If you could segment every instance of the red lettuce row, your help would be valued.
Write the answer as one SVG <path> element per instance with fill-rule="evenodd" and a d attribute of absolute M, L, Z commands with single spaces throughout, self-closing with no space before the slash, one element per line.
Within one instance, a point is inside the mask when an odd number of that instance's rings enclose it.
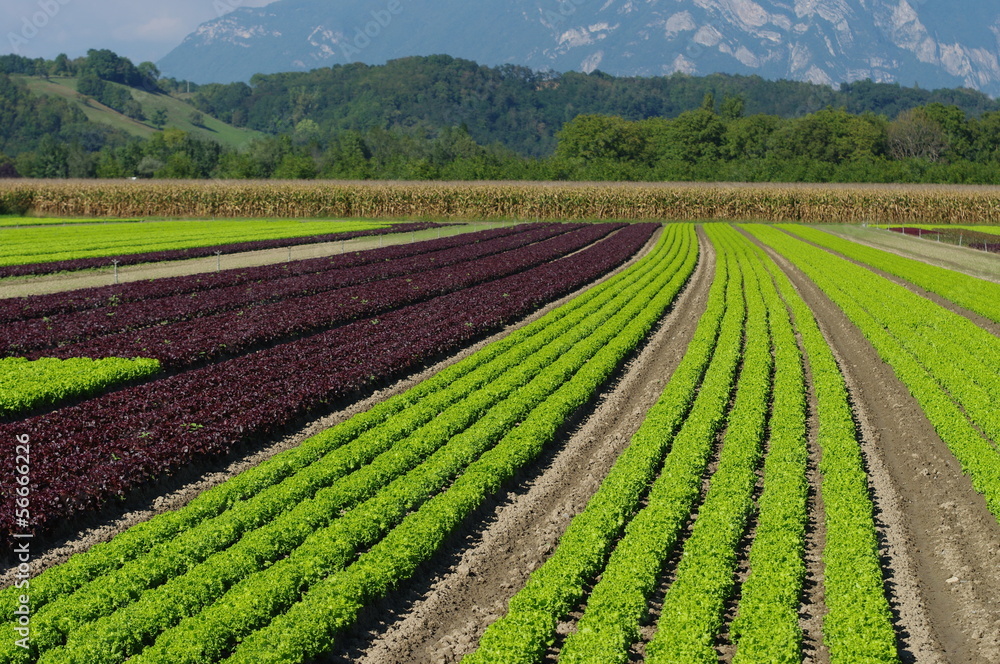
<path fill-rule="evenodd" d="M 50 317 L 13 322 L 0 327 L 0 356 L 22 355 L 26 353 L 159 325 L 189 320 L 243 308 L 323 293 L 333 297 L 340 297 L 331 291 L 406 275 L 412 275 L 516 249 L 582 227 L 567 225 L 549 225 L 516 234 L 394 260 L 370 263 L 351 269 L 335 269 L 272 280 L 258 280 L 250 283 L 212 288 L 165 297 L 138 300 Z"/>
<path fill-rule="evenodd" d="M 102 337 L 58 348 L 28 353 L 29 357 L 148 357 L 160 360 L 165 368 L 176 370 L 240 355 L 347 323 L 362 317 L 370 316 L 522 271 L 561 257 L 601 239 L 616 228 L 610 225 L 588 225 L 576 231 L 505 253 L 417 274 L 344 288 L 328 293 L 323 293 L 151 328 Z"/>
<path fill-rule="evenodd" d="M 118 304 L 153 299 L 229 286 L 274 280 L 337 269 L 353 268 L 372 263 L 392 260 L 467 245 L 472 242 L 480 242 L 525 231 L 527 224 L 450 236 L 443 238 L 344 254 L 255 267 L 230 269 L 217 272 L 87 288 L 66 292 L 4 299 L 0 299 L 0 324 L 104 307 L 114 303 Z"/>
<path fill-rule="evenodd" d="M 422 230 L 441 226 L 435 223 L 415 223 L 396 225 L 380 229 L 334 233 L 294 238 L 252 241 L 219 245 L 114 256 L 82 258 L 42 263 L 35 263 L 0 267 L 0 278 L 19 276 L 42 275 L 65 271 L 71 271 L 110 266 L 116 259 L 119 265 L 132 265 L 144 263 L 180 260 L 212 256 L 218 253 L 229 254 L 343 240 L 358 237 L 384 235 Z"/>
<path fill-rule="evenodd" d="M 939 239 L 943 236 L 950 243 L 955 243 L 975 249 L 979 249 L 991 253 L 1000 253 L 1000 243 L 993 242 L 997 236 L 967 229 L 937 228 L 901 227 L 889 227 L 887 230 L 911 236 L 920 237 L 932 235 Z"/>
<path fill-rule="evenodd" d="M 52 413 L 11 424 L 0 424 L 0 447 L 11 454 L 15 432 L 30 435 L 33 443 L 32 510 L 35 534 L 44 534 L 60 521 L 97 509 L 104 503 L 194 461 L 227 452 L 242 444 L 274 436 L 303 417 L 374 382 L 420 368 L 425 362 L 522 317 L 544 303 L 575 290 L 617 266 L 640 249 L 653 234 L 656 224 L 634 225 L 578 253 L 511 276 L 484 283 L 293 342 L 100 397 Z M 0 501 L 11 503 L 16 487 L 11 478 L 0 478 Z M 13 512 L 0 513 L 0 538 L 7 540 L 13 531 Z"/>

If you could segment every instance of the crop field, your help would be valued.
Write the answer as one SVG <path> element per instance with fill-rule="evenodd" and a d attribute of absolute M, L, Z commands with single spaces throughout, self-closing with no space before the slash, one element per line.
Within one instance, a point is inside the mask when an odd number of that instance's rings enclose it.
<path fill-rule="evenodd" d="M 438 225 L 426 223 L 393 224 L 339 221 L 320 222 L 251 220 L 247 221 L 179 221 L 136 223 L 131 222 L 94 225 L 74 224 L 58 227 L 0 227 L 0 277 L 38 275 L 118 264 L 127 265 L 186 259 L 259 250 L 339 241 L 368 236 L 422 231 Z"/>
<path fill-rule="evenodd" d="M 144 221 L 140 219 L 108 219 L 74 218 L 30 217 L 10 216 L 12 217 L 0 217 L 0 227 L 37 226 L 78 224 L 89 225 L 116 223 L 114 224 L 131 223 L 138 223 Z"/>
<path fill-rule="evenodd" d="M 1000 224 L 1000 188 L 983 186 L 751 184 L 741 183 L 625 183 L 506 182 L 460 183 L 425 182 L 259 181 L 39 181 L 1 180 L 0 185 L 0 215 L 124 217 L 229 218 L 340 218 L 483 221 L 487 220 L 566 221 L 609 220 L 659 221 L 664 220 L 794 221 L 807 223 L 954 224 Z"/>
<path fill-rule="evenodd" d="M 483 223 L 460 234 L 295 261 L 7 298 L 0 278 L 0 444 L 9 468 L 0 478 L 0 531 L 7 570 L 0 578 L 0 663 L 86 664 L 339 663 L 591 664 L 1000 662 L 1000 294 L 1000 283 L 975 276 L 990 254 L 949 255 L 959 270 L 880 248 L 834 228 L 790 223 L 590 222 Z M 65 226 L 34 229 L 39 246 L 62 246 Z"/>

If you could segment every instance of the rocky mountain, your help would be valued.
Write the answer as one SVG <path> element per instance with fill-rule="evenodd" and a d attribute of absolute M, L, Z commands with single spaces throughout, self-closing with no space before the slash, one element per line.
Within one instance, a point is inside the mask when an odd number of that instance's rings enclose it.
<path fill-rule="evenodd" d="M 969 87 L 1000 97 L 1000 4 L 995 0 L 963 0 L 951 4 L 935 0 L 480 0 L 474 3 L 457 0 L 279 0 L 262 8 L 239 8 L 201 26 L 158 63 L 164 75 L 200 82 L 248 81 L 253 74 L 305 70 L 353 62 L 376 64 L 404 56 L 443 53 L 493 66 L 510 63 L 538 69 L 600 71 L 618 75 L 702 74 L 724 72 L 834 84 L 866 79 L 927 87 Z"/>

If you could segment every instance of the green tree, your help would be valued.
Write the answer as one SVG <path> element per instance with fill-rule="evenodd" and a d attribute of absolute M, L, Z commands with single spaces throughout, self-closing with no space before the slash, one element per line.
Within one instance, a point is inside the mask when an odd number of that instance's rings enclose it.
<path fill-rule="evenodd" d="M 709 111 L 707 112 L 715 113 L 715 107 L 716 103 L 715 96 L 713 92 L 710 91 L 705 93 L 699 110 Z"/>
<path fill-rule="evenodd" d="M 290 153 L 285 155 L 280 163 L 274 171 L 271 177 L 274 179 L 284 179 L 288 180 L 301 179 L 313 179 L 316 177 L 318 170 L 314 161 L 311 157 L 304 155 Z"/>
<path fill-rule="evenodd" d="M 948 140 L 948 150 L 946 156 L 951 159 L 958 158 L 968 158 L 972 151 L 972 130 L 965 111 L 954 105 L 947 105 L 940 103 L 931 103 L 919 108 L 931 121 L 938 123 Z"/>
<path fill-rule="evenodd" d="M 64 53 L 60 53 L 54 60 L 50 69 L 50 73 L 55 76 L 70 76 L 73 72 L 68 56 Z"/>
<path fill-rule="evenodd" d="M 68 148 L 66 154 L 66 168 L 67 176 L 71 178 L 89 178 L 94 177 L 95 173 L 96 161 L 94 155 L 84 150 L 79 141 L 74 141 Z"/>
<path fill-rule="evenodd" d="M 725 158 L 731 160 L 764 159 L 768 155 L 771 136 L 783 123 L 780 117 L 769 115 L 753 115 L 733 120 L 727 125 L 722 152 Z"/>
<path fill-rule="evenodd" d="M 884 153 L 887 137 L 887 121 L 870 113 L 860 116 L 853 115 L 842 109 L 828 108 L 789 122 L 772 134 L 771 146 L 774 153 L 778 158 L 791 161 L 807 160 L 837 164 L 854 159 L 870 159 Z"/>
<path fill-rule="evenodd" d="M 77 91 L 81 94 L 88 96 L 100 101 L 104 94 L 106 83 L 92 72 L 86 72 L 80 76 L 77 82 Z"/>
<path fill-rule="evenodd" d="M 150 81 L 156 81 L 160 78 L 161 73 L 157 66 L 153 62 L 147 61 L 143 61 L 137 67 L 138 73 Z"/>
<path fill-rule="evenodd" d="M 720 115 L 724 121 L 731 122 L 743 117 L 745 109 L 745 100 L 740 94 L 733 96 L 726 96 L 723 101 L 720 112 Z"/>
<path fill-rule="evenodd" d="M 166 124 L 168 120 L 168 113 L 166 109 L 162 107 L 158 107 L 152 113 L 150 119 L 152 125 L 159 129 L 163 128 Z"/>
<path fill-rule="evenodd" d="M 581 115 L 565 125 L 557 135 L 558 143 L 555 154 L 557 158 L 569 160 L 591 161 L 595 160 L 634 161 L 642 159 L 646 154 L 647 144 L 646 137 L 637 123 L 628 121 L 618 116 L 588 115 Z"/>
<path fill-rule="evenodd" d="M 194 160 L 187 154 L 183 152 L 177 152 L 170 155 L 164 165 L 160 168 L 154 171 L 154 177 L 165 179 L 193 179 L 199 177 L 199 170 Z"/>
<path fill-rule="evenodd" d="M 117 158 L 111 150 L 107 149 L 101 151 L 98 156 L 95 168 L 95 176 L 99 178 L 110 179 L 117 179 L 126 177 L 127 173 L 121 162 Z"/>
<path fill-rule="evenodd" d="M 663 159 L 695 163 L 708 160 L 718 160 L 721 156 L 721 150 L 726 132 L 726 127 L 716 113 L 703 109 L 682 113 L 668 124 L 660 140 L 657 152 L 659 157 Z"/>
<path fill-rule="evenodd" d="M 331 146 L 324 155 L 323 160 L 324 166 L 322 171 L 323 177 L 353 179 L 366 179 L 372 176 L 371 158 L 372 154 L 364 138 L 358 131 L 348 131 L 337 136 Z"/>
<path fill-rule="evenodd" d="M 14 160 L 13 160 L 3 153 L 0 153 L 0 179 L 16 178 L 18 175 Z"/>

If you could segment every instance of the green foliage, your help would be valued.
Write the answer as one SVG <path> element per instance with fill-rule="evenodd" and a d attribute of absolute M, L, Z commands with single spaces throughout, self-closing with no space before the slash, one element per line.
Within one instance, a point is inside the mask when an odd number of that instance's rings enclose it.
<path fill-rule="evenodd" d="M 558 135 L 559 142 L 556 152 L 557 158 L 586 161 L 595 160 L 636 161 L 643 157 L 646 149 L 646 139 L 637 123 L 628 122 L 619 117 L 581 115 L 566 124 Z"/>
<path fill-rule="evenodd" d="M 781 226 L 785 229 L 813 243 L 832 249 L 849 258 L 857 260 L 906 280 L 928 291 L 936 293 L 995 322 L 1000 323 L 1000 284 L 977 278 L 957 272 L 846 240 L 816 229 L 803 226 Z"/>
<path fill-rule="evenodd" d="M 82 71 L 91 73 L 102 80 L 121 84 L 130 87 L 146 89 L 153 91 L 157 91 L 156 78 L 159 73 L 155 66 L 150 63 L 143 63 L 142 69 L 138 68 L 127 58 L 122 57 L 107 49 L 89 49 L 86 57 L 79 66 Z"/>
<path fill-rule="evenodd" d="M 158 128 L 163 128 L 166 123 L 168 118 L 166 109 L 160 107 L 153 111 L 150 118 L 151 124 Z"/>
<path fill-rule="evenodd" d="M 13 265 L 102 256 L 115 256 L 166 250 L 209 246 L 247 241 L 296 237 L 379 228 L 385 225 L 371 222 L 262 220 L 247 221 L 215 220 L 209 221 L 167 221 L 138 224 L 128 223 L 117 223 L 38 228 L 0 228 L 0 265 Z M 166 164 L 161 172 L 161 177 L 176 173 L 179 178 L 190 163 Z"/>
<path fill-rule="evenodd" d="M 54 406 L 69 399 L 98 394 L 112 386 L 154 374 L 160 370 L 160 361 L 149 359 L 128 360 L 117 358 L 97 360 L 85 358 L 63 359 L 44 359 L 32 361 L 22 358 L 0 358 L 0 420 L 24 414 L 41 407 Z"/>
<path fill-rule="evenodd" d="M 742 115 L 770 114 L 785 118 L 799 117 L 826 107 L 841 108 L 856 114 L 870 112 L 892 118 L 904 110 L 934 102 L 958 106 L 971 116 L 999 110 L 997 103 L 979 92 L 946 90 L 934 91 L 861 81 L 835 90 L 825 86 L 789 81 L 765 81 L 759 77 L 716 74 L 699 78 L 678 74 L 664 77 L 620 78 L 570 72 L 563 74 L 542 73 L 511 65 L 489 68 L 469 61 L 442 56 L 401 58 L 380 66 L 349 64 L 306 72 L 254 76 L 250 83 L 203 86 L 194 100 L 200 109 L 233 124 L 241 124 L 269 133 L 294 131 L 294 125 L 306 117 L 314 120 L 328 138 L 347 130 L 366 132 L 372 129 L 417 126 L 437 128 L 466 123 L 473 138 L 482 146 L 499 142 L 522 155 L 539 157 L 552 154 L 556 146 L 555 134 L 578 115 L 616 116 L 635 121 L 658 117 L 671 118 L 700 108 L 714 113 L 717 99 L 723 99 L 719 111 L 726 122 Z"/>
<path fill-rule="evenodd" d="M 749 576 L 742 585 L 737 615 L 729 627 L 737 649 L 732 661 L 736 664 L 752 664 L 763 661 L 785 664 L 798 664 L 802 659 L 802 631 L 799 621 L 799 609 L 806 572 L 804 559 L 809 487 L 807 476 L 808 455 L 806 419 L 806 389 L 803 361 L 786 304 L 790 296 L 787 278 L 771 260 L 754 248 L 767 271 L 782 291 L 769 287 L 764 289 L 769 308 L 774 348 L 774 380 L 772 413 L 769 423 L 770 435 L 763 473 L 764 489 L 758 501 L 757 525 L 749 555 Z"/>

